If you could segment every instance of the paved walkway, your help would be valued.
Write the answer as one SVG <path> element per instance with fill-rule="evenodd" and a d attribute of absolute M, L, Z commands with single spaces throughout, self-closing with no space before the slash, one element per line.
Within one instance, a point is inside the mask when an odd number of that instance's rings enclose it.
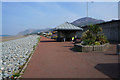
<path fill-rule="evenodd" d="M 70 49 L 74 46 L 73 45 L 72 42 L 55 42 L 54 40 L 46 38 L 41 36 L 41 41 L 38 45 L 31 59 L 25 72 L 22 77 L 25 78 L 103 78 L 116 77 L 118 74 L 118 64 L 117 66 L 118 61 L 118 57 L 119 56 L 115 55 L 115 45 L 111 45 L 109 50 L 108 51 L 101 53 L 102 52 L 86 53 L 75 52 Z"/>

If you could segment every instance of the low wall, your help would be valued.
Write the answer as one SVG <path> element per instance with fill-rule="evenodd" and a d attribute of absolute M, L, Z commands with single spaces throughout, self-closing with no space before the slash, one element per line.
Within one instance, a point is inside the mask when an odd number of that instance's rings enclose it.
<path fill-rule="evenodd" d="M 74 47 L 75 50 L 81 52 L 85 52 L 98 51 L 104 51 L 109 47 L 109 43 L 107 43 L 103 45 L 96 45 L 92 46 L 86 45 L 75 44 Z"/>

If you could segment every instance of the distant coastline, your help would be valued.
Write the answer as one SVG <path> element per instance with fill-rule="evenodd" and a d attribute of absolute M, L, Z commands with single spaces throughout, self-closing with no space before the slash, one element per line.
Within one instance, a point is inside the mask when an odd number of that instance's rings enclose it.
<path fill-rule="evenodd" d="M 0 35 L 0 37 L 8 37 L 12 35 L 10 35 Z"/>
<path fill-rule="evenodd" d="M 5 42 L 6 41 L 13 40 L 21 38 L 24 38 L 26 36 L 22 36 L 10 35 L 0 35 L 0 42 Z"/>

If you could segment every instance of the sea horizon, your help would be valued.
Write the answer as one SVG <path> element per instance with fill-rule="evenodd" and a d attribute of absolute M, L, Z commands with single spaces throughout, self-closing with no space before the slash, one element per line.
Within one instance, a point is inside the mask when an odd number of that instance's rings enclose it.
<path fill-rule="evenodd" d="M 5 37 L 10 36 L 12 35 L 0 35 L 0 37 Z"/>

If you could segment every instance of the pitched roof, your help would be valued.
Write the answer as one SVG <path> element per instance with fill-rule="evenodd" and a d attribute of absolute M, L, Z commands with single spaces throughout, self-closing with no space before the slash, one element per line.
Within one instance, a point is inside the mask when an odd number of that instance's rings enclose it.
<path fill-rule="evenodd" d="M 72 25 L 71 23 L 65 22 L 65 23 L 60 25 L 55 28 L 55 30 L 84 30 L 82 28 Z"/>

